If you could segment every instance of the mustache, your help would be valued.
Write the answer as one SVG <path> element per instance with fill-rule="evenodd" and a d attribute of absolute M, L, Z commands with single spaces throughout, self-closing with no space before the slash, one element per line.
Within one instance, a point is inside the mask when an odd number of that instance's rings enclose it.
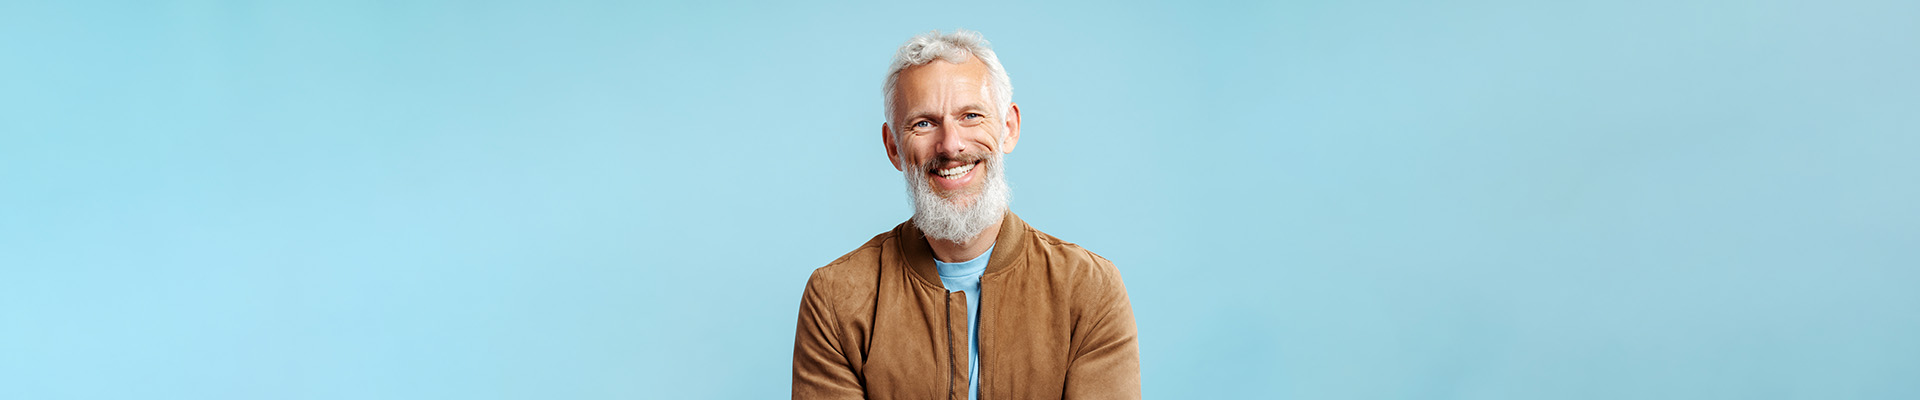
<path fill-rule="evenodd" d="M 924 162 L 920 166 L 920 171 L 930 171 L 935 170 L 948 163 L 957 162 L 961 164 L 971 164 L 978 162 L 988 161 L 992 158 L 990 152 L 969 152 L 951 156 L 947 155 L 938 155 Z"/>

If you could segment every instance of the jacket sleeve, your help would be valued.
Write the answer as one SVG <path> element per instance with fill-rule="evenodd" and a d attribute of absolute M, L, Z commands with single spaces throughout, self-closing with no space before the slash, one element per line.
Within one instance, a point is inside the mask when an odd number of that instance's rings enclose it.
<path fill-rule="evenodd" d="M 842 346 L 835 335 L 838 322 L 831 306 L 821 293 L 821 278 L 817 270 L 807 284 L 801 300 L 794 347 L 792 393 L 792 399 L 859 399 L 864 397 L 861 384 L 849 365 Z"/>
<path fill-rule="evenodd" d="M 1067 372 L 1064 399 L 1141 399 L 1137 332 L 1129 299 L 1116 269 L 1104 259 L 1098 259 L 1102 270 L 1110 273 L 1101 279 L 1095 279 L 1082 289 L 1088 290 L 1084 313 L 1074 329 L 1076 340 L 1074 357 Z"/>

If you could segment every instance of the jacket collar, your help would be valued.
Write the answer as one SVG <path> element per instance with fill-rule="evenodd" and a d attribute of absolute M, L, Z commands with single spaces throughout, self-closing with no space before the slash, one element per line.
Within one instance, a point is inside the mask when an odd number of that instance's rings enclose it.
<path fill-rule="evenodd" d="M 1024 262 L 1025 247 L 1031 234 L 1031 229 L 1026 223 L 1009 210 L 1004 214 L 983 278 L 1005 270 L 1017 263 Z M 935 258 L 927 239 L 910 219 L 896 227 L 900 240 L 903 258 L 914 275 L 919 276 L 923 282 L 936 287 L 944 288 L 934 262 Z"/>

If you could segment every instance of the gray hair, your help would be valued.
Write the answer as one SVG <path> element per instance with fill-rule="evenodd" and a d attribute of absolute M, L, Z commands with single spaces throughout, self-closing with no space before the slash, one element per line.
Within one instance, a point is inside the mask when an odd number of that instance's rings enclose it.
<path fill-rule="evenodd" d="M 988 93 L 991 101 L 1001 114 L 995 117 L 1003 117 L 1010 112 L 1012 88 L 1008 75 L 988 43 L 979 32 L 962 29 L 957 29 L 948 35 L 937 30 L 912 37 L 898 49 L 887 74 L 883 88 L 884 118 L 890 125 L 894 123 L 894 97 L 899 76 L 903 70 L 913 66 L 926 64 L 937 58 L 952 63 L 964 63 L 969 56 L 979 59 L 987 65 L 990 71 Z M 897 136 L 902 129 L 895 126 L 894 131 Z"/>

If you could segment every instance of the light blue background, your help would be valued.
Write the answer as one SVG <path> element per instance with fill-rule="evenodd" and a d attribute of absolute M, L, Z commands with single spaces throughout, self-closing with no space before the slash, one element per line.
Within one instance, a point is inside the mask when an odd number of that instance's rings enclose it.
<path fill-rule="evenodd" d="M 1453 399 L 1920 399 L 1920 4 L 1912 1 L 1716 1 L 1141 3 L 877 3 L 840 5 L 685 2 L 109 1 L 0 2 L 0 397 L 12 399 L 470 399 L 785 398 L 797 301 L 808 273 L 909 216 L 905 193 L 879 146 L 880 80 L 893 49 L 908 36 L 932 29 L 977 28 L 997 44 L 1025 113 L 1024 138 L 1010 160 L 1016 211 L 1038 228 L 1096 250 L 1122 267 L 1138 318 L 1146 395 L 1155 398 Z"/>

